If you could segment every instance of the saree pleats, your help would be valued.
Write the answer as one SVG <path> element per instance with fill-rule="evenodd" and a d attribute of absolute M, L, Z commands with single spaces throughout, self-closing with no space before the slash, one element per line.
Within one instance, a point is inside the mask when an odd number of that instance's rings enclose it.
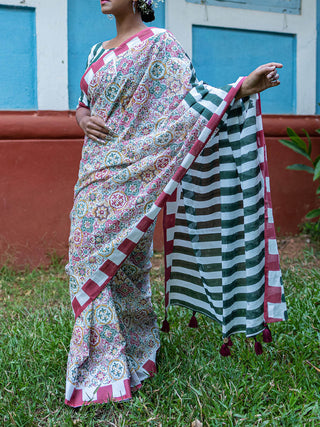
<path fill-rule="evenodd" d="M 131 388 L 136 389 L 140 387 L 143 380 L 156 372 L 155 358 L 159 345 L 159 332 L 151 301 L 151 291 L 149 273 L 151 266 L 153 227 L 151 228 L 115 275 L 112 280 L 99 295 L 81 314 L 76 320 L 73 332 L 68 360 L 67 377 L 66 403 L 72 406 L 77 406 L 87 403 L 100 403 L 112 400 L 125 400 L 131 398 Z"/>

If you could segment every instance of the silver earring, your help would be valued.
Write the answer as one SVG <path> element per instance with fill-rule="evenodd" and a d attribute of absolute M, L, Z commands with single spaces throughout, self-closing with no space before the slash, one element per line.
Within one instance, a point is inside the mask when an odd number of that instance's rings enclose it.
<path fill-rule="evenodd" d="M 109 21 L 110 20 L 114 19 L 113 18 L 113 15 L 112 14 L 108 14 Z"/>
<path fill-rule="evenodd" d="M 135 1 L 132 2 L 133 11 L 134 15 L 136 13 L 135 2 Z"/>

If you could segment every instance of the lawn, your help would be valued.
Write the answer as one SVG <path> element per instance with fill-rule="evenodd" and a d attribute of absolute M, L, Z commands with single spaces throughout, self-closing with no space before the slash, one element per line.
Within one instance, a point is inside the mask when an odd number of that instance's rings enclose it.
<path fill-rule="evenodd" d="M 2 268 L 0 283 L 0 321 L 1 327 L 0 372 L 0 425 L 9 426 L 163 426 L 190 426 L 197 419 L 205 426 L 320 426 L 320 353 L 319 349 L 320 329 L 320 283 L 319 260 L 309 248 L 300 259 L 293 260 L 283 259 L 284 279 L 290 320 L 272 326 L 274 342 L 263 345 L 264 351 L 259 357 L 255 354 L 253 341 L 240 336 L 233 338 L 232 357 L 220 357 L 221 336 L 219 326 L 202 316 L 198 316 L 199 329 L 187 328 L 191 313 L 179 308 L 173 308 L 170 312 L 171 333 L 161 333 L 161 347 L 158 357 L 158 373 L 154 378 L 147 380 L 130 402 L 87 406 L 76 411 L 64 405 L 64 391 L 66 360 L 73 323 L 73 317 L 70 307 L 67 280 L 63 268 L 56 262 L 49 269 L 17 273 L 8 268 Z M 161 262 L 161 254 L 156 254 L 154 261 L 155 267 L 152 274 L 154 286 L 154 303 L 159 319 L 163 320 L 163 268 Z"/>

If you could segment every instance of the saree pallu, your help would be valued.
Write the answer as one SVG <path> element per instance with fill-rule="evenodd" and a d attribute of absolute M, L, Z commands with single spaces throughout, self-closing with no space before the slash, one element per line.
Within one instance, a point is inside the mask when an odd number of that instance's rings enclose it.
<path fill-rule="evenodd" d="M 286 314 L 272 215 L 266 157 L 258 96 L 234 101 L 243 79 L 218 90 L 197 80 L 191 62 L 179 44 L 169 32 L 151 27 L 142 31 L 112 51 L 105 51 L 100 43 L 93 47 L 88 59 L 88 66 L 81 82 L 82 95 L 80 104 L 104 120 L 108 133 L 104 144 L 85 138 L 71 219 L 69 265 L 71 300 L 76 319 L 68 359 L 66 394 L 66 404 L 73 406 L 111 400 L 125 400 L 131 398 L 131 390 L 141 387 L 141 381 L 156 372 L 155 359 L 159 343 L 158 328 L 152 307 L 149 277 L 154 222 L 161 209 L 165 207 L 166 289 L 166 305 L 178 304 L 206 314 L 221 323 L 224 338 L 235 332 L 245 332 L 248 337 L 263 331 L 266 322 L 285 320 Z"/>

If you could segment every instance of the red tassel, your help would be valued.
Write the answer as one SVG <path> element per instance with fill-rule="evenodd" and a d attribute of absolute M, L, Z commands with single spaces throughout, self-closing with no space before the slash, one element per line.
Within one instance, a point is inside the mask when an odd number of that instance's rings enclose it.
<path fill-rule="evenodd" d="M 229 336 L 227 344 L 229 347 L 233 346 L 233 343 L 230 337 Z"/>
<path fill-rule="evenodd" d="M 272 337 L 270 329 L 266 326 L 264 330 L 263 331 L 263 342 L 268 343 L 272 342 Z"/>
<path fill-rule="evenodd" d="M 262 344 L 258 341 L 257 341 L 255 337 L 255 351 L 257 355 L 261 355 L 263 352 Z"/>
<path fill-rule="evenodd" d="M 230 350 L 228 346 L 229 345 L 225 343 L 223 344 L 222 345 L 220 350 L 220 354 L 225 357 L 230 356 L 231 354 Z"/>
<path fill-rule="evenodd" d="M 195 316 L 196 312 L 193 312 L 193 314 L 191 318 L 188 326 L 192 328 L 198 328 L 198 324 L 197 320 Z"/>
<path fill-rule="evenodd" d="M 170 330 L 170 326 L 168 321 L 167 320 L 166 318 L 163 322 L 162 326 L 161 331 L 164 332 L 168 333 Z"/>

